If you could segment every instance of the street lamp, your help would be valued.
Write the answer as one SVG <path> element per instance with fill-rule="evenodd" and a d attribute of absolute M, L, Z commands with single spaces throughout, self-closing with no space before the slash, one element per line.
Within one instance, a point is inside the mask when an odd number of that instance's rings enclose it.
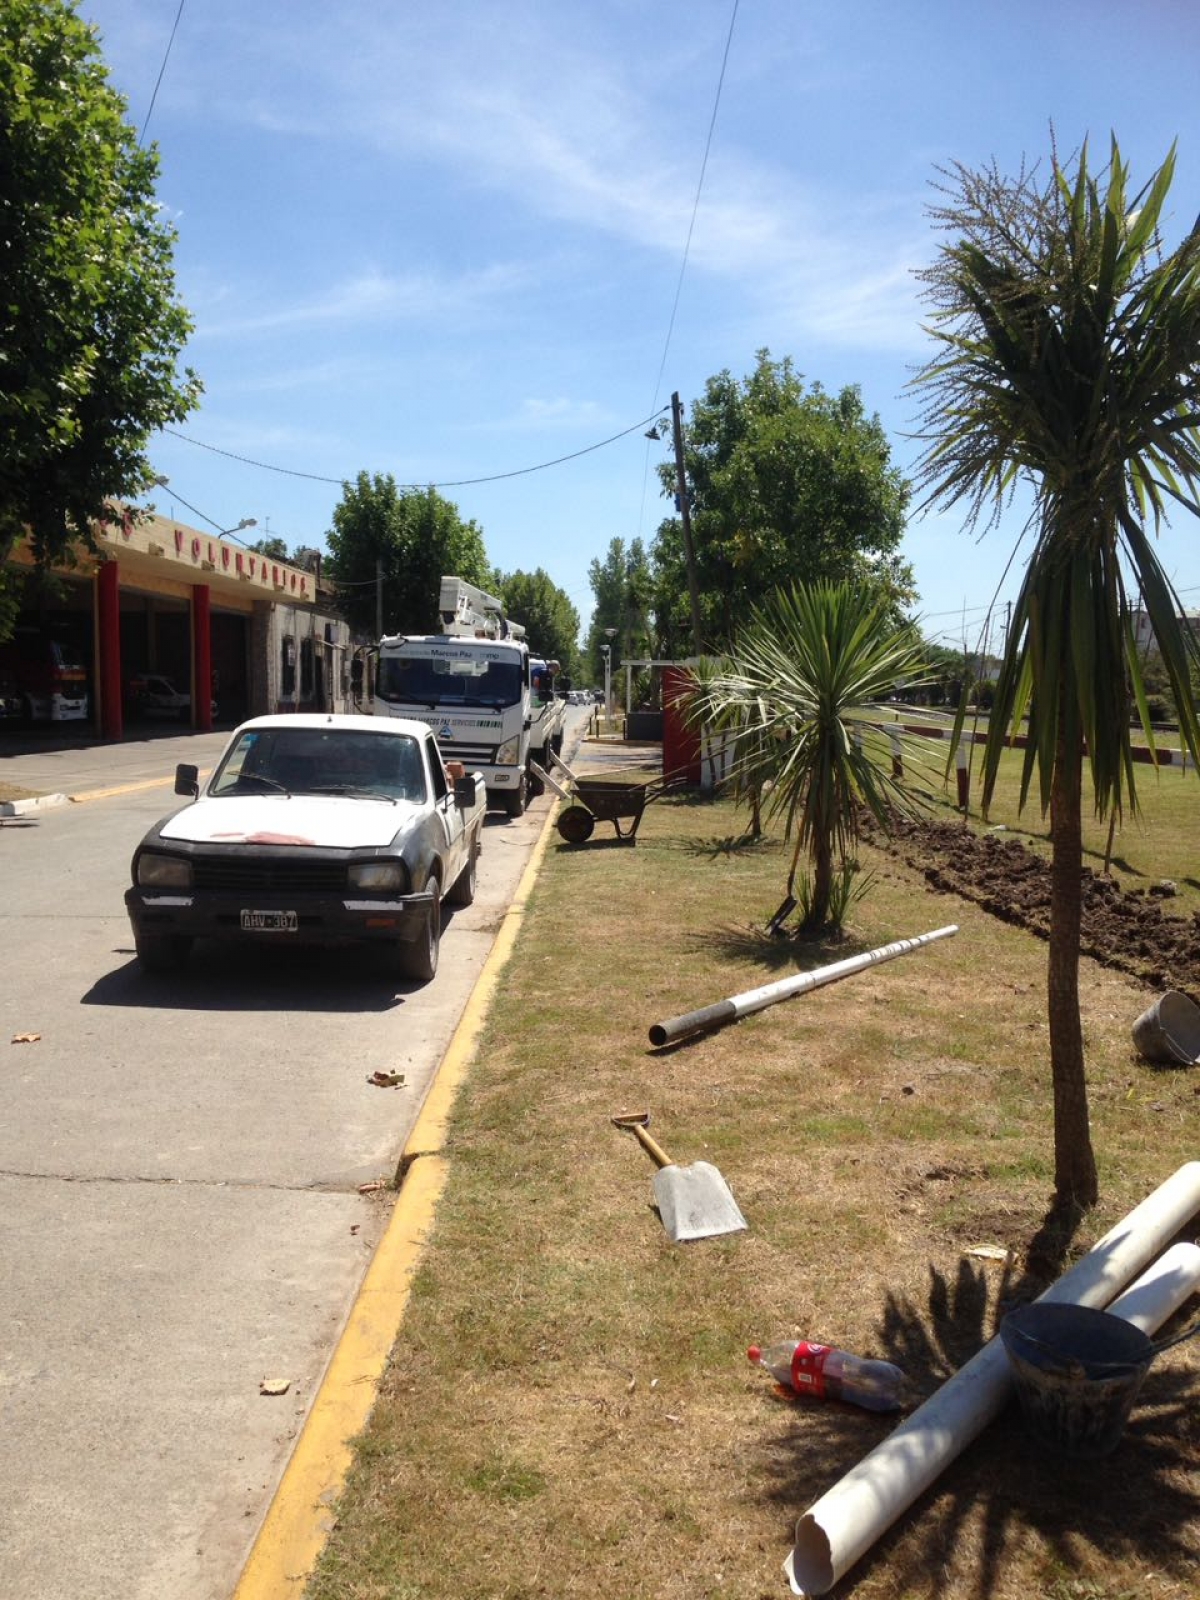
<path fill-rule="evenodd" d="M 257 527 L 257 519 L 250 517 L 241 519 L 234 527 L 226 529 L 219 528 L 215 521 L 185 500 L 174 490 L 174 497 L 179 500 L 193 513 L 202 517 L 204 521 L 217 530 L 218 536 L 223 537 L 236 534 L 244 529 Z M 169 487 L 170 479 L 164 475 L 156 475 L 153 479 L 153 484 L 159 487 Z"/>
<path fill-rule="evenodd" d="M 611 675 L 611 642 L 618 630 L 614 627 L 609 627 L 604 629 L 606 637 L 609 642 L 599 647 L 604 655 L 605 679 L 605 704 L 606 720 L 611 722 L 612 716 Z"/>

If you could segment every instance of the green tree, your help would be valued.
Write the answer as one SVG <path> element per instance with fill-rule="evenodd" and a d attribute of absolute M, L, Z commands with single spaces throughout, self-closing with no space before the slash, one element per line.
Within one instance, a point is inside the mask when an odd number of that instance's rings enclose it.
<path fill-rule="evenodd" d="M 531 651 L 546 659 L 558 659 L 562 676 L 573 680 L 578 670 L 580 617 L 565 592 L 554 584 L 542 568 L 530 573 L 517 571 L 502 578 L 499 590 L 508 616 L 525 626 Z"/>
<path fill-rule="evenodd" d="M 289 564 L 291 559 L 286 541 L 278 536 L 269 536 L 260 539 L 247 547 L 252 550 L 265 556 L 270 560 Z"/>
<path fill-rule="evenodd" d="M 720 651 L 733 639 L 752 608 L 777 589 L 798 582 L 845 579 L 870 586 L 886 599 L 895 616 L 914 593 L 911 570 L 899 556 L 910 486 L 890 462 L 890 447 L 877 417 L 866 414 L 858 388 L 846 387 L 835 397 L 816 384 L 807 389 L 788 358 L 776 362 L 762 349 L 752 374 L 739 381 L 726 370 L 708 381 L 703 398 L 694 403 L 682 440 L 705 643 Z M 666 650 L 673 655 L 692 654 L 692 634 L 681 522 L 677 516 L 661 525 L 654 547 L 656 614 Z M 665 494 L 678 496 L 674 456 L 658 468 Z"/>
<path fill-rule="evenodd" d="M 1022 168 L 1016 179 L 955 165 L 947 174 L 932 218 L 951 235 L 924 276 L 938 351 L 917 377 L 926 398 L 921 478 L 930 505 L 966 504 L 969 524 L 997 516 L 1017 479 L 1032 486 L 1034 543 L 1008 636 L 983 758 L 983 804 L 993 793 L 1005 736 L 1028 713 L 1029 735 L 1020 792 L 1025 804 L 1036 772 L 1042 814 L 1049 813 L 1053 856 L 1048 971 L 1048 1013 L 1054 1108 L 1055 1185 L 1060 1204 L 1089 1206 L 1099 1194 L 1089 1123 L 1078 983 L 1085 750 L 1097 816 L 1137 809 L 1130 720 L 1133 707 L 1152 746 L 1142 669 L 1134 642 L 1128 573 L 1140 593 L 1179 712 L 1182 739 L 1194 757 L 1200 756 L 1200 728 L 1187 682 L 1195 646 L 1149 536 L 1172 504 L 1195 511 L 1200 471 L 1200 234 L 1195 228 L 1171 251 L 1157 232 L 1174 171 L 1174 151 L 1137 195 L 1114 138 L 1107 172 L 1094 178 L 1084 146 L 1071 173 L 1054 157 L 1048 177 Z"/>
<path fill-rule="evenodd" d="M 437 629 L 441 577 L 454 574 L 482 588 L 490 588 L 496 575 L 487 560 L 481 531 L 474 521 L 463 521 L 456 506 L 433 490 L 399 489 L 391 476 L 361 472 L 353 484 L 345 483 L 327 538 L 330 555 L 328 575 L 338 587 L 342 610 L 353 629 L 372 638 L 376 634 L 378 588 L 382 595 L 383 633 L 428 633 Z"/>
<path fill-rule="evenodd" d="M 634 539 L 627 545 L 621 538 L 613 538 L 603 560 L 593 559 L 589 567 L 589 581 L 595 601 L 586 646 L 587 667 L 598 683 L 603 681 L 604 660 L 601 646 L 611 642 L 613 673 L 623 660 L 632 657 L 653 657 L 659 654 L 653 622 L 655 583 L 651 561 L 642 539 Z M 608 629 L 614 630 L 610 642 Z"/>
<path fill-rule="evenodd" d="M 4 288 L 0 303 L 0 581 L 3 559 L 28 531 L 36 561 L 44 568 L 69 562 L 75 544 L 94 549 L 93 528 L 112 502 L 135 498 L 154 481 L 145 448 L 155 429 L 183 419 L 198 402 L 201 385 L 190 369 L 180 376 L 176 365 L 192 324 L 176 298 L 173 265 L 174 230 L 163 220 L 153 197 L 159 163 L 156 149 L 139 149 L 122 97 L 110 86 L 94 33 L 67 0 L 5 0 L 0 9 L 0 250 Z"/>
<path fill-rule="evenodd" d="M 914 813 L 919 803 L 892 766 L 894 728 L 886 704 L 900 687 L 925 680 L 924 645 L 913 628 L 893 625 L 884 598 L 849 582 L 820 582 L 779 591 L 751 614 L 722 671 L 698 675 L 689 714 L 699 722 L 712 722 L 735 741 L 733 779 L 750 797 L 764 793 L 772 746 L 777 752 L 764 799 L 768 815 L 783 818 L 786 836 L 796 835 L 785 895 L 793 901 L 801 854 L 808 854 L 813 870 L 801 896 L 804 935 L 837 931 L 847 902 L 836 891 L 838 877 L 848 889 L 861 807 L 886 828 L 895 811 Z"/>

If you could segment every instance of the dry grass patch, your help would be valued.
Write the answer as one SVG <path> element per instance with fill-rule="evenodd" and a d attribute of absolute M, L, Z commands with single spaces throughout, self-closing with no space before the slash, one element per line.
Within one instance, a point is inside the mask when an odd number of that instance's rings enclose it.
<path fill-rule="evenodd" d="M 740 817 L 724 806 L 667 798 L 646 811 L 636 849 L 552 845 L 451 1132 L 452 1175 L 388 1375 L 308 1600 L 560 1600 L 583 1595 L 611 1600 L 758 1600 L 788 1592 L 780 1570 L 797 1516 L 889 1431 L 893 1421 L 847 1407 L 785 1405 L 744 1356 L 750 1342 L 806 1335 L 899 1361 L 919 1402 L 993 1334 L 1004 1304 L 1038 1291 L 1195 1151 L 1195 1077 L 1150 1069 L 1133 1054 L 1128 1028 L 1148 998 L 1127 979 L 1087 966 L 1084 993 L 1102 1203 L 1073 1236 L 1045 1228 L 1051 1167 L 1043 944 L 966 903 L 935 894 L 884 854 L 864 852 L 881 879 L 846 943 L 816 952 L 765 939 L 759 931 L 780 900 L 786 864 L 779 841 L 742 846 Z M 1200 1585 L 1198 1422 L 1184 1391 L 1197 1366 L 1187 1345 L 1157 1362 L 1118 1456 L 1099 1467 L 1042 1460 L 1011 1415 L 1000 1419 L 854 1571 L 841 1590 L 854 1596 L 1106 1600 L 1134 1594 L 1182 1600 Z M 648 1025 L 789 973 L 952 922 L 959 936 L 670 1050 L 650 1050 Z M 646 1108 L 669 1155 L 718 1165 L 751 1224 L 746 1235 L 672 1246 L 652 1209 L 652 1163 L 610 1116 Z M 969 1256 L 985 1242 L 1013 1250 L 1008 1269 Z"/>

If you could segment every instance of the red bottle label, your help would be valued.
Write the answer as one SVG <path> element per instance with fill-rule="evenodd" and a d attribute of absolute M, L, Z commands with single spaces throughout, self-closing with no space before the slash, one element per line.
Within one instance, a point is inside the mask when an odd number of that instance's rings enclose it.
<path fill-rule="evenodd" d="M 792 1358 L 791 1369 L 791 1385 L 799 1394 L 808 1394 L 818 1398 L 826 1397 L 826 1386 L 823 1370 L 832 1348 L 826 1345 L 802 1341 L 797 1344 Z"/>

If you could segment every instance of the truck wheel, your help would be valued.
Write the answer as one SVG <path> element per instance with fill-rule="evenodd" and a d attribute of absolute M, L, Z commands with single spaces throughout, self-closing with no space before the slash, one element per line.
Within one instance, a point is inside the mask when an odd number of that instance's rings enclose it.
<path fill-rule="evenodd" d="M 158 975 L 178 974 L 185 964 L 193 942 L 190 937 L 182 935 L 146 934 L 135 934 L 135 949 L 140 964 L 147 973 Z"/>
<path fill-rule="evenodd" d="M 398 964 L 401 976 L 421 982 L 428 982 L 435 976 L 438 965 L 440 941 L 440 903 L 436 893 L 431 901 L 425 927 L 414 941 L 398 944 Z"/>
<path fill-rule="evenodd" d="M 455 906 L 469 906 L 475 900 L 477 884 L 477 867 L 478 845 L 477 839 L 472 839 L 467 863 L 457 879 L 447 892 L 446 897 L 447 902 Z"/>
<path fill-rule="evenodd" d="M 527 774 L 522 770 L 517 788 L 514 792 L 509 792 L 505 797 L 505 808 L 510 818 L 517 818 L 523 815 L 526 809 L 528 800 L 528 781 Z"/>

